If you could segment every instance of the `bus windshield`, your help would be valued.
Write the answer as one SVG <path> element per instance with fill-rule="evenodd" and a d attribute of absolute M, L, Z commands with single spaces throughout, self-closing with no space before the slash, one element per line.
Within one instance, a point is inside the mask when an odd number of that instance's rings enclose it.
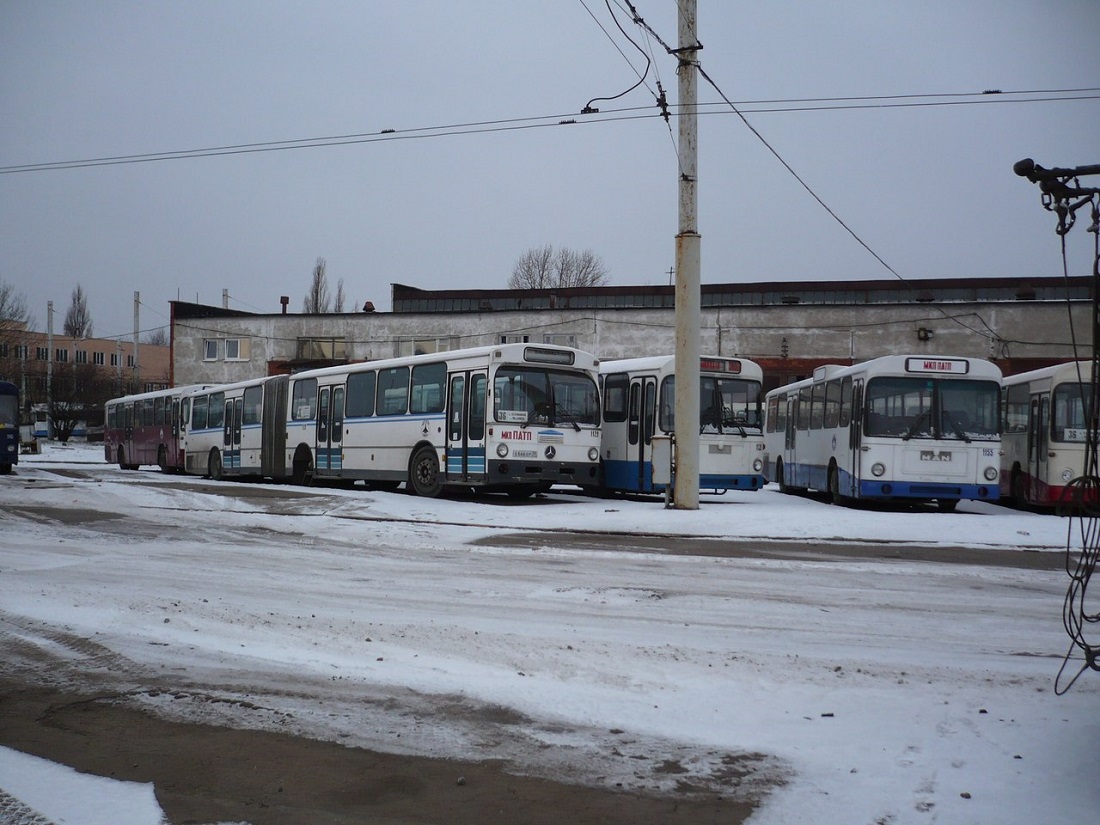
<path fill-rule="evenodd" d="M 756 381 L 730 378 L 704 374 L 700 376 L 700 432 L 718 433 L 729 432 L 745 434 L 748 430 L 758 435 L 761 431 L 760 383 Z M 662 381 L 660 411 L 660 428 L 667 433 L 675 430 L 675 381 L 673 375 Z"/>
<path fill-rule="evenodd" d="M 494 382 L 494 417 L 497 422 L 551 426 L 597 425 L 599 421 L 599 403 L 597 386 L 589 376 L 583 373 L 530 367 L 506 366 L 497 370 Z"/>
<path fill-rule="evenodd" d="M 14 425 L 17 423 L 18 408 L 18 400 L 16 396 L 12 395 L 0 395 L 0 425 Z"/>
<path fill-rule="evenodd" d="M 897 437 L 903 439 L 975 440 L 996 440 L 999 435 L 999 388 L 996 382 L 964 379 L 940 379 L 924 377 L 885 377 L 870 379 L 867 386 L 865 434 L 872 436 Z"/>
<path fill-rule="evenodd" d="M 1057 442 L 1085 443 L 1088 421 L 1088 407 L 1092 400 L 1094 390 L 1091 382 L 1081 383 L 1063 383 L 1056 387 L 1053 394 L 1053 408 L 1051 439 Z"/>

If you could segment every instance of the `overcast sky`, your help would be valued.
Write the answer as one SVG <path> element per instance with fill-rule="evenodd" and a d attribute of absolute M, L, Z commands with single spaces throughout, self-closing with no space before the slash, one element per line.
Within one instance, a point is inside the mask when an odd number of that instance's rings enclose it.
<path fill-rule="evenodd" d="M 140 328 L 166 325 L 172 298 L 220 305 L 225 288 L 235 309 L 278 313 L 281 294 L 300 312 L 315 260 L 324 256 L 331 289 L 342 278 L 350 310 L 368 300 L 387 311 L 393 281 L 425 288 L 502 288 L 522 252 L 546 244 L 595 251 L 617 285 L 668 284 L 677 227 L 677 169 L 673 132 L 653 106 L 658 79 L 676 103 L 675 62 L 612 2 L 623 28 L 655 59 L 645 84 L 617 100 L 596 100 L 600 116 L 579 115 L 590 99 L 616 96 L 637 82 L 646 58 L 615 26 L 604 0 L 293 2 L 45 2 L 0 0 L 0 278 L 20 288 L 41 331 L 52 299 L 58 332 L 77 283 L 85 287 L 97 337 L 133 334 L 133 292 L 141 292 Z M 1100 5 L 1094 0 L 852 0 L 698 1 L 702 67 L 775 150 L 862 240 L 904 278 L 1061 275 L 1060 245 L 1036 186 L 1013 174 L 1012 164 L 1026 156 L 1049 168 L 1100 163 L 1100 98 L 1050 91 L 1100 87 Z M 811 197 L 735 113 L 710 104 L 699 124 L 699 211 L 704 283 L 894 278 Z M 15 173 L 10 167 L 349 135 L 361 136 L 350 144 Z M 636 0 L 636 9 L 667 44 L 676 45 L 676 9 L 672 0 Z M 1067 238 L 1072 275 L 1088 275 L 1091 240 L 1083 223 Z M 794 99 L 953 95 L 821 104 Z M 717 104 L 720 95 L 701 81 L 700 102 Z M 989 89 L 1029 94 L 979 95 Z"/>

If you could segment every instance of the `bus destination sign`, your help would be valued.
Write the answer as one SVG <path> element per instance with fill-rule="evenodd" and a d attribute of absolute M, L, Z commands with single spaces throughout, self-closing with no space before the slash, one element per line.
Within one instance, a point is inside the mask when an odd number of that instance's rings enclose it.
<path fill-rule="evenodd" d="M 932 357 L 923 358 L 919 357 L 906 358 L 905 370 L 909 373 L 926 373 L 965 375 L 969 372 L 969 362 L 965 359 L 938 358 Z"/>

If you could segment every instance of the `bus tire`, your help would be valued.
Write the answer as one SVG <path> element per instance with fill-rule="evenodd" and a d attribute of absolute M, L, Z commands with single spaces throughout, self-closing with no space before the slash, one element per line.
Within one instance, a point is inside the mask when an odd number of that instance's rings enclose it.
<path fill-rule="evenodd" d="M 162 473 L 169 473 L 170 471 L 167 460 L 167 450 L 164 445 L 160 445 L 158 449 L 158 465 Z"/>
<path fill-rule="evenodd" d="M 12 472 L 13 465 L 9 463 L 0 464 L 0 474 L 6 475 Z"/>
<path fill-rule="evenodd" d="M 844 503 L 844 497 L 841 493 L 839 487 L 839 474 L 837 465 L 831 462 L 828 473 L 828 490 L 831 503 L 835 505 L 840 505 Z"/>
<path fill-rule="evenodd" d="M 223 465 L 220 453 L 217 449 L 212 449 L 209 458 L 208 467 L 209 477 L 215 481 L 222 481 L 224 477 Z"/>
<path fill-rule="evenodd" d="M 1011 479 L 1010 491 L 1012 500 L 1015 507 L 1022 510 L 1027 510 L 1029 505 L 1022 472 L 1018 464 L 1013 469 Z"/>
<path fill-rule="evenodd" d="M 789 487 L 786 482 L 784 474 L 784 466 L 781 458 L 776 460 L 776 477 L 780 492 L 783 493 L 787 493 L 791 492 Z"/>
<path fill-rule="evenodd" d="M 442 489 L 442 480 L 440 476 L 439 460 L 435 449 L 430 446 L 423 446 L 415 452 L 410 462 L 409 471 L 409 486 L 415 494 L 422 497 L 433 498 L 437 497 Z"/>
<path fill-rule="evenodd" d="M 313 465 L 312 454 L 308 447 L 302 445 L 296 450 L 293 462 L 291 477 L 292 483 L 299 485 L 306 485 L 312 482 L 312 474 Z"/>

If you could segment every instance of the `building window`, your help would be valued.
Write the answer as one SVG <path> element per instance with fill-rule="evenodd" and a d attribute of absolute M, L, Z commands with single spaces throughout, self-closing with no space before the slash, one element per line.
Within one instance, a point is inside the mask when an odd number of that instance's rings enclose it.
<path fill-rule="evenodd" d="M 27 360 L 29 351 L 29 345 L 15 345 L 15 358 L 23 360 Z"/>
<path fill-rule="evenodd" d="M 249 359 L 250 351 L 250 339 L 246 338 L 231 338 L 225 340 L 225 361 L 245 361 Z"/>
<path fill-rule="evenodd" d="M 49 361 L 49 351 L 47 347 L 40 347 L 36 347 L 36 360 L 43 361 Z"/>
<path fill-rule="evenodd" d="M 429 354 L 446 351 L 457 348 L 457 338 L 415 338 L 401 339 L 396 342 L 396 354 L 399 358 L 404 356 Z"/>
<path fill-rule="evenodd" d="M 64 363 L 68 362 L 68 350 L 58 348 L 55 351 L 55 361 L 60 363 Z"/>
<path fill-rule="evenodd" d="M 543 343 L 576 348 L 576 336 L 571 334 L 547 334 L 543 336 Z"/>
<path fill-rule="evenodd" d="M 5 358 L 9 356 L 9 345 L 5 342 L 0 342 L 0 356 Z"/>
<path fill-rule="evenodd" d="M 203 361 L 212 361 L 217 360 L 218 354 L 218 339 L 205 339 L 203 343 Z"/>
<path fill-rule="evenodd" d="M 75 363 L 84 365 L 88 363 L 88 352 L 85 350 L 77 350 L 75 353 Z"/>
<path fill-rule="evenodd" d="M 103 366 L 105 362 L 104 352 L 93 352 L 93 364 L 97 366 Z"/>
<path fill-rule="evenodd" d="M 500 344 L 517 343 L 529 343 L 530 336 L 525 334 L 521 335 L 514 334 L 510 335 L 505 334 L 500 336 Z"/>
<path fill-rule="evenodd" d="M 297 342 L 297 352 L 296 356 L 298 360 L 346 360 L 347 353 L 346 341 L 341 338 L 299 338 Z"/>
<path fill-rule="evenodd" d="M 135 360 L 133 354 L 127 355 L 126 363 L 127 367 L 132 368 L 135 366 Z"/>
<path fill-rule="evenodd" d="M 119 366 L 119 357 L 118 353 L 112 353 L 110 357 L 110 366 L 115 367 Z"/>

